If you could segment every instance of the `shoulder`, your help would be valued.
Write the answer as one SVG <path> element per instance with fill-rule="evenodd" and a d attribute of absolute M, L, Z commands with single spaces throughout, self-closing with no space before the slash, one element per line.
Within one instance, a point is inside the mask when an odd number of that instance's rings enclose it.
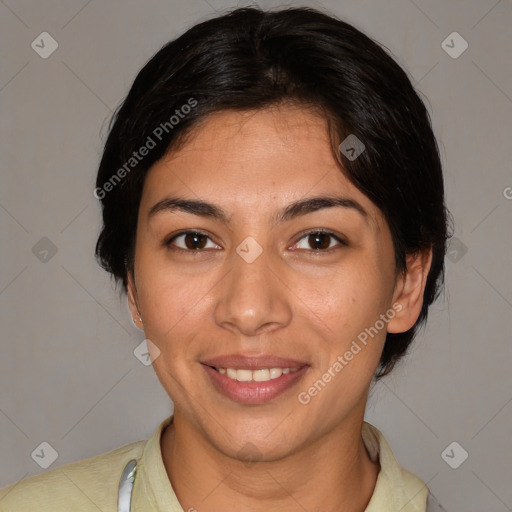
<path fill-rule="evenodd" d="M 117 511 L 117 494 L 120 475 L 129 460 L 138 458 L 141 454 L 147 441 L 137 441 L 106 453 L 57 467 L 44 473 L 27 478 L 0 490 L 0 511 L 5 512 L 54 512 L 67 511 L 80 512 L 101 510 L 104 512 Z"/>
<path fill-rule="evenodd" d="M 362 431 L 362 437 L 371 460 L 379 460 L 380 469 L 373 495 L 367 507 L 367 512 L 397 510 L 397 504 L 401 512 L 425 512 L 427 497 L 429 490 L 426 484 L 416 475 L 402 466 L 395 458 L 389 444 L 381 431 L 376 426 L 364 421 Z"/>

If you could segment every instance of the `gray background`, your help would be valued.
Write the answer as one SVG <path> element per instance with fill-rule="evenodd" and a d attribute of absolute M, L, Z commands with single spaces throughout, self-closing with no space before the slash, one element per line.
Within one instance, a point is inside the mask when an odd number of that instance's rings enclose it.
<path fill-rule="evenodd" d="M 50 468 L 102 453 L 151 435 L 158 424 L 173 408 L 150 366 L 144 366 L 132 353 L 145 336 L 132 325 L 124 298 L 119 298 L 106 274 L 97 265 L 92 254 L 100 226 L 100 206 L 91 193 L 110 114 L 124 97 L 137 71 L 163 44 L 193 24 L 237 4 L 214 0 L 168 1 L 7 0 L 0 2 L 0 126 L 1 160 L 0 219 L 2 246 L 0 269 L 0 309 L 2 333 L 0 368 L 0 487 L 44 471 L 30 455 L 46 440 L 59 454 Z M 371 395 L 366 419 L 383 431 L 400 463 L 424 479 L 448 511 L 512 511 L 512 357 L 512 229 L 511 121 L 512 117 L 512 3 L 506 0 L 326 0 L 299 4 L 327 9 L 382 42 L 408 71 L 416 88 L 426 96 L 444 162 L 448 204 L 455 219 L 455 236 L 447 260 L 446 292 L 431 310 L 428 328 L 418 336 L 408 359 L 390 376 L 376 386 Z M 440 455 L 454 440 L 469 453 L 467 460 L 455 470 Z M 444 40 L 456 30 L 470 45 L 458 58 L 453 58 L 441 47 Z M 46 30 L 60 46 L 45 60 L 30 45 Z M 453 464 L 463 453 L 458 446 L 449 454 Z M 261 1 L 262 8 L 284 4 Z M 460 40 L 447 43 L 460 50 Z"/>

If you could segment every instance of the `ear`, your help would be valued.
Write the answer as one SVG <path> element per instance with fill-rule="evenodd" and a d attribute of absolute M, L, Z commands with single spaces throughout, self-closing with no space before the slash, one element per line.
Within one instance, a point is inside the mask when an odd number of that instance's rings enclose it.
<path fill-rule="evenodd" d="M 127 294 L 128 304 L 134 325 L 143 331 L 143 324 L 140 315 L 137 299 L 137 292 L 135 284 L 134 279 L 130 270 L 127 270 Z"/>
<path fill-rule="evenodd" d="M 387 331 L 391 333 L 401 333 L 410 329 L 416 322 L 420 314 L 423 303 L 423 295 L 432 260 L 432 247 L 421 252 L 414 254 L 410 254 L 406 256 L 406 270 L 398 276 L 395 286 L 393 297 L 393 304 L 400 304 L 401 308 L 396 307 L 396 314 L 394 318 L 389 321 Z"/>

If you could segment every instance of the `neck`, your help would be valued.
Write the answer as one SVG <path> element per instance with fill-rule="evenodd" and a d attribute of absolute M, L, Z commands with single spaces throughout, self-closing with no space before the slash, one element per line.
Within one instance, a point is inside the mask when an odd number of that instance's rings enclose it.
<path fill-rule="evenodd" d="M 161 443 L 163 461 L 171 484 L 183 509 L 213 512 L 226 512 L 242 509 L 255 512 L 277 509 L 283 512 L 296 512 L 298 508 L 328 512 L 363 512 L 371 498 L 380 468 L 379 461 L 371 461 L 361 438 L 362 417 L 348 425 L 340 426 L 315 442 L 280 460 L 251 463 L 245 463 L 224 455 L 204 439 L 197 430 L 193 429 L 176 410 L 173 420 L 162 434 Z"/>

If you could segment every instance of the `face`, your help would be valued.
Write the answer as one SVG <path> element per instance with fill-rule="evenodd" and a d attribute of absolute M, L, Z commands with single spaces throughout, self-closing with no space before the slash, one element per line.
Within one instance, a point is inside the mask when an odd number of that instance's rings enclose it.
<path fill-rule="evenodd" d="M 185 143 L 153 166 L 145 181 L 138 217 L 134 272 L 129 281 L 129 300 L 134 318 L 142 317 L 145 335 L 158 350 L 152 349 L 154 371 L 174 403 L 176 417 L 227 456 L 238 457 L 246 443 L 253 443 L 264 461 L 280 458 L 318 440 L 327 433 L 362 419 L 369 387 L 378 364 L 387 331 L 407 330 L 414 322 L 420 310 L 410 305 L 409 288 L 421 291 L 421 279 L 411 280 L 396 272 L 393 245 L 389 229 L 377 207 L 345 178 L 332 155 L 324 119 L 306 110 L 291 106 L 248 112 L 223 112 L 212 115 L 195 128 Z"/>

